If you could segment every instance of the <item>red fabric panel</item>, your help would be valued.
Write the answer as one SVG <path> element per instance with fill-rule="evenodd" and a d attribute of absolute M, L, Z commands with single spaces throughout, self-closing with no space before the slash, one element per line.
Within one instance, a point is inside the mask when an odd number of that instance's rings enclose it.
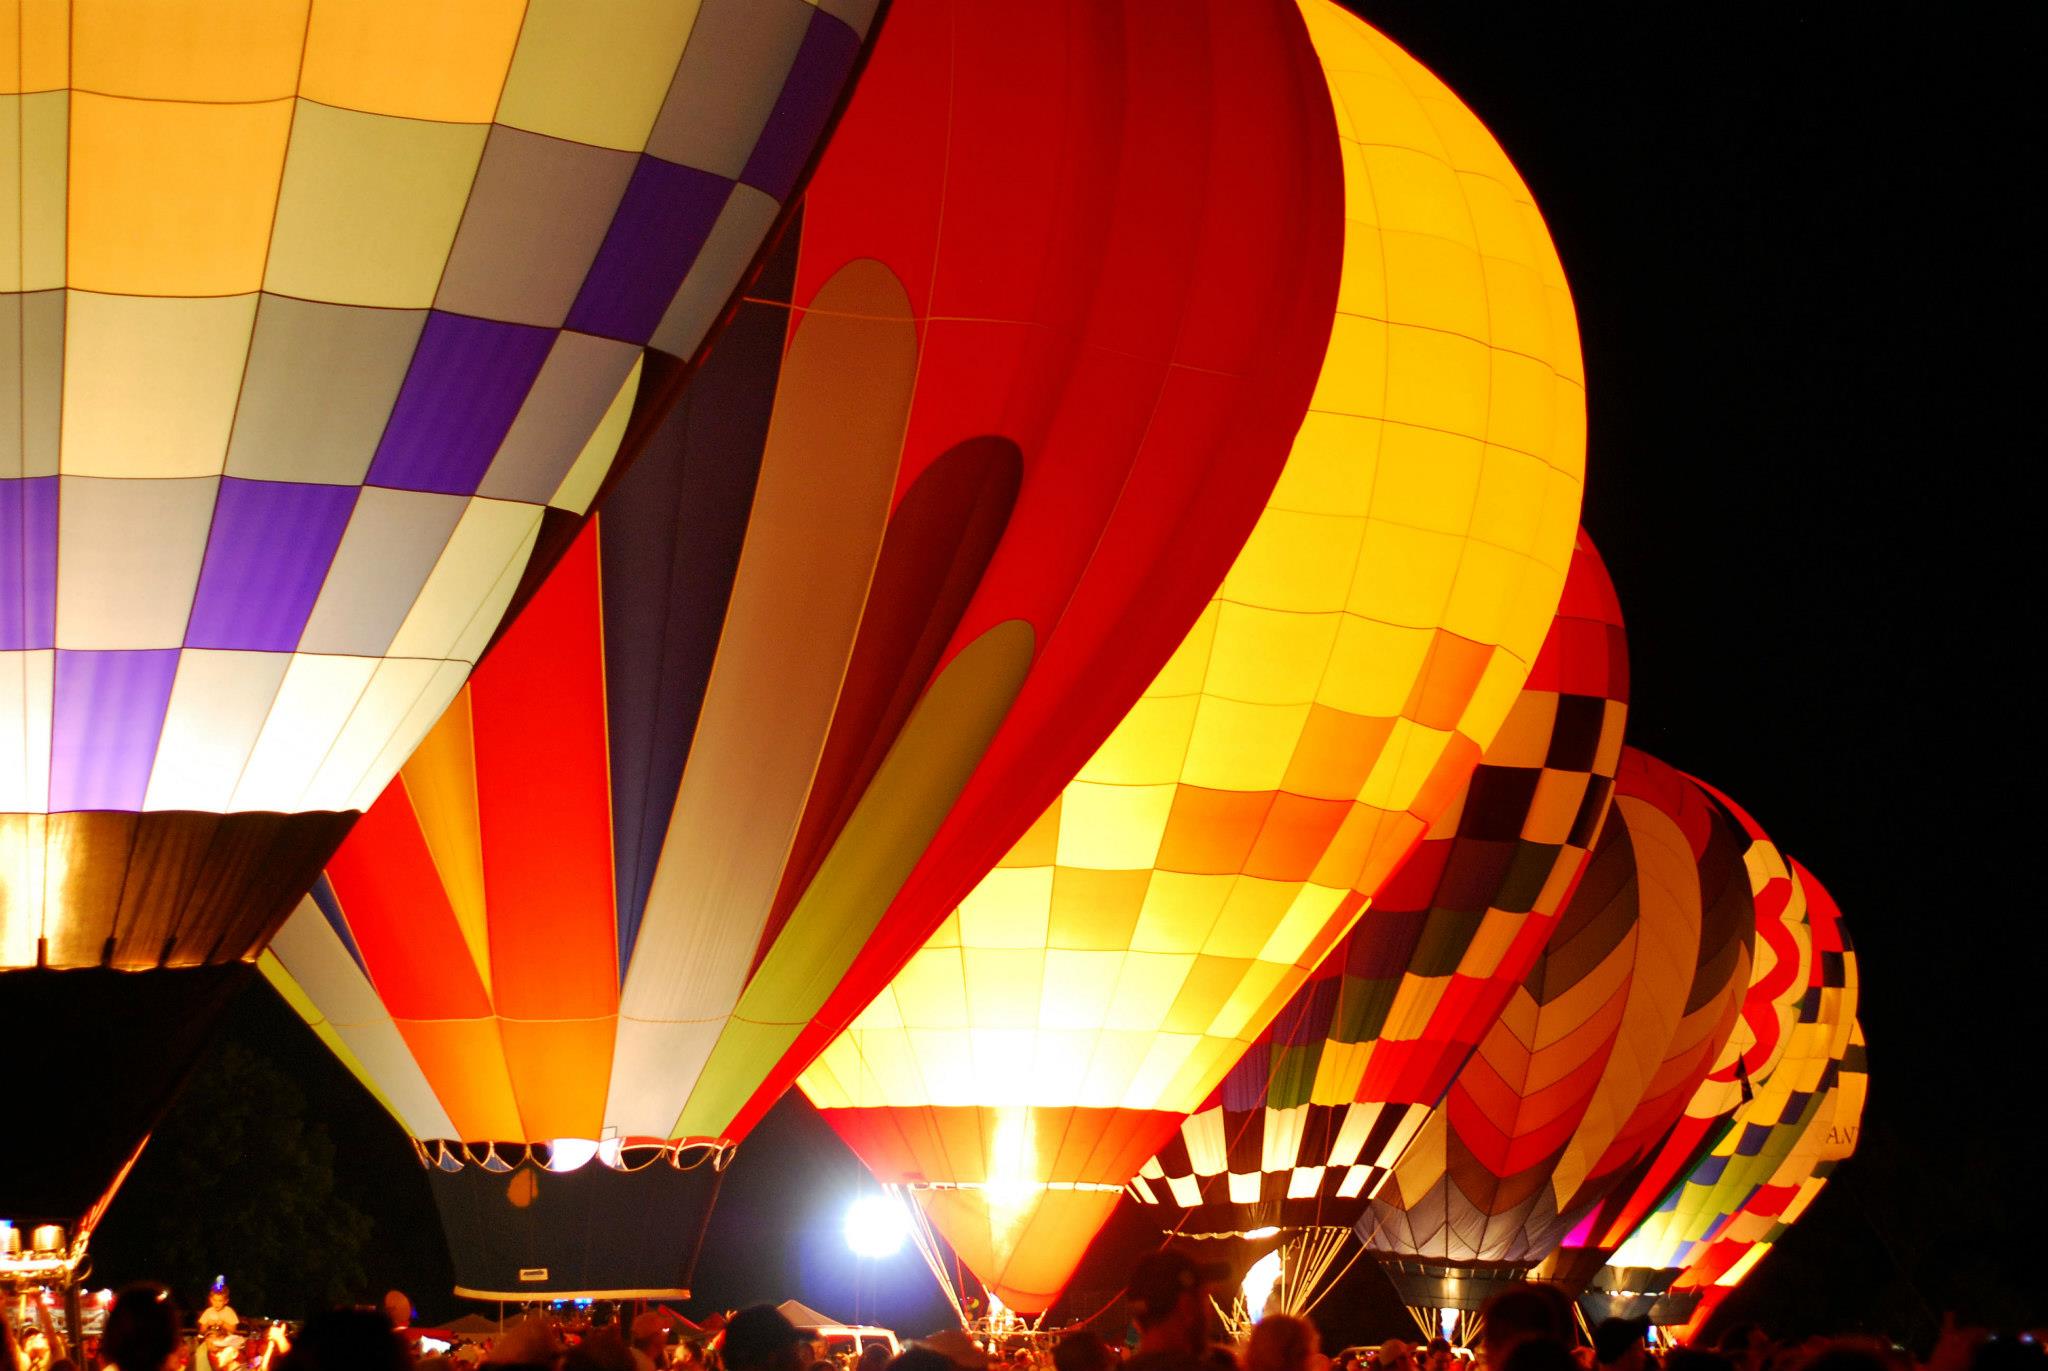
<path fill-rule="evenodd" d="M 363 816 L 325 870 L 344 916 L 382 1003 L 396 1020 L 475 1019 L 491 1014 L 491 1005 L 420 829 L 401 778 L 394 778 Z"/>
<path fill-rule="evenodd" d="M 494 999 L 498 1012 L 511 1020 L 588 1019 L 616 1013 L 618 989 L 597 545 L 601 521 L 592 522 L 471 682 Z M 582 1069 L 602 1079 L 608 1071 L 608 1059 L 586 1062 Z"/>
<path fill-rule="evenodd" d="M 876 993 L 1075 772 L 1179 641 L 1242 543 L 1273 484 L 1309 397 L 1330 328 L 1341 245 L 1342 179 L 1328 94 L 1298 13 L 1283 0 L 1146 0 L 1036 7 L 931 3 L 898 3 L 808 198 L 796 297 L 801 304 L 850 256 L 878 257 L 910 286 L 915 311 L 961 322 L 928 325 L 898 491 L 952 444 L 984 434 L 1015 440 L 1026 462 L 1013 520 L 938 666 L 1000 621 L 1029 622 L 1040 651 L 1020 696 L 956 806 L 845 979 L 734 1124 L 743 1131 Z M 877 197 L 871 186 L 943 184 L 943 206 L 924 195 Z M 986 363 L 992 349 L 1019 349 L 998 371 Z"/>

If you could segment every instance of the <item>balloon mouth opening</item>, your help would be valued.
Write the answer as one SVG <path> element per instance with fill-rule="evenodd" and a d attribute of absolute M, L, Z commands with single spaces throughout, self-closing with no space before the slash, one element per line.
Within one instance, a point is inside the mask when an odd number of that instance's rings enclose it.
<path fill-rule="evenodd" d="M 683 1172 L 707 1165 L 723 1172 L 736 1150 L 736 1144 L 724 1139 L 613 1138 L 601 1139 L 560 1138 L 533 1142 L 430 1140 L 412 1141 L 422 1168 L 454 1173 L 470 1168 L 503 1175 L 526 1165 L 557 1174 L 570 1173 L 593 1163 L 615 1172 L 632 1173 L 661 1164 Z"/>

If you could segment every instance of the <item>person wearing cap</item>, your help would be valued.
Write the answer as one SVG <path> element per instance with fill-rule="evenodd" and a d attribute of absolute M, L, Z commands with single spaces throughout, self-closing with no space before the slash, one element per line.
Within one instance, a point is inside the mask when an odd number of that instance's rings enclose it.
<path fill-rule="evenodd" d="M 1628 1318 L 1608 1317 L 1593 1330 L 1592 1341 L 1596 1366 L 1607 1371 L 1644 1371 L 1645 1360 L 1644 1341 L 1649 1322 L 1647 1318 Z"/>
<path fill-rule="evenodd" d="M 630 1351 L 636 1371 L 656 1371 L 666 1365 L 668 1320 L 664 1313 L 649 1309 L 640 1314 L 632 1321 Z"/>
<path fill-rule="evenodd" d="M 773 1306 L 763 1304 L 741 1310 L 728 1321 L 723 1332 L 721 1355 L 726 1371 L 804 1371 L 808 1364 L 809 1339 Z"/>
<path fill-rule="evenodd" d="M 1411 1345 L 1398 1337 L 1382 1342 L 1376 1354 L 1375 1363 L 1379 1371 L 1416 1371 L 1414 1353 Z"/>
<path fill-rule="evenodd" d="M 1135 1352 L 1125 1364 L 1125 1371 L 1200 1371 L 1209 1343 L 1210 1301 L 1213 1287 L 1228 1278 L 1225 1268 L 1197 1263 L 1184 1252 L 1169 1247 L 1146 1257 L 1135 1270 L 1126 1293 L 1141 1336 Z"/>

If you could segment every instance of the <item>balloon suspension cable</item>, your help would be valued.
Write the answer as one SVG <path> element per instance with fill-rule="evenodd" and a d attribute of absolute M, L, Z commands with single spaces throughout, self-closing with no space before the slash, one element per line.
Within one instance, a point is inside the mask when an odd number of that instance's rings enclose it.
<path fill-rule="evenodd" d="M 961 1328 L 965 1330 L 970 1322 L 962 1303 L 956 1283 L 941 1257 L 937 1237 L 923 1209 L 911 1195 L 908 1187 L 898 1184 L 887 1184 L 882 1188 L 903 1210 L 907 1229 L 913 1244 L 940 1288 Z"/>
<path fill-rule="evenodd" d="M 1321 1297 L 1324 1290 L 1323 1282 L 1350 1230 L 1339 1227 L 1323 1227 L 1308 1230 L 1283 1243 L 1280 1273 L 1276 1289 L 1281 1310 L 1290 1314 L 1305 1315 Z"/>

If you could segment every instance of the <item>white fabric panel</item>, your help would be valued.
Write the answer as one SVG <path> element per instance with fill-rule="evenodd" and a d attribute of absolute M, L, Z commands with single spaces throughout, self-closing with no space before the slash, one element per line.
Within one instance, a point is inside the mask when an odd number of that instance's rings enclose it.
<path fill-rule="evenodd" d="M 47 811 L 52 720 L 54 655 L 51 650 L 0 652 L 0 812 L 42 813 Z M 34 963 L 32 943 L 26 963 L 10 960 L 4 964 L 15 966 Z"/>
<path fill-rule="evenodd" d="M 613 405 L 624 381 L 643 354 L 635 345 L 566 331 L 559 334 L 477 491 L 478 496 L 539 504 L 549 501 Z"/>
<path fill-rule="evenodd" d="M 389 647 L 387 655 L 446 659 L 471 626 L 480 602 L 487 598 L 515 558 L 523 567 L 525 553 L 537 532 L 542 510 L 536 506 L 475 498 L 469 503 L 436 564 Z"/>
<path fill-rule="evenodd" d="M 1309 1106 L 1302 1105 L 1286 1110 L 1267 1109 L 1262 1111 L 1263 1129 L 1261 1169 L 1270 1172 L 1288 1171 L 1296 1167 L 1299 1157 L 1302 1128 Z"/>
<path fill-rule="evenodd" d="M 644 368 L 645 356 L 643 351 L 635 360 L 606 411 L 548 503 L 552 506 L 580 514 L 585 513 L 611 467 L 629 424 Z"/>
<path fill-rule="evenodd" d="M 1256 1203 L 1262 1196 L 1262 1173 L 1246 1173 L 1230 1172 L 1227 1178 L 1227 1193 L 1231 1203 L 1243 1205 Z"/>
<path fill-rule="evenodd" d="M 411 1133 L 417 1138 L 454 1138 L 455 1129 L 375 991 L 310 895 L 303 899 L 272 942 L 269 949 L 370 1074 Z"/>
<path fill-rule="evenodd" d="M 435 674 L 414 704 L 403 722 L 394 730 L 379 755 L 368 768 L 343 808 L 360 810 L 368 807 L 386 786 L 454 699 L 467 677 L 470 665 L 462 662 L 436 663 Z"/>
<path fill-rule="evenodd" d="M 181 654 L 144 805 L 145 810 L 226 811 L 265 722 L 291 658 L 282 653 L 188 649 Z"/>
<path fill-rule="evenodd" d="M 1210 1108 L 1191 1116 L 1183 1122 L 1181 1130 L 1193 1173 L 1198 1176 L 1212 1176 L 1220 1173 L 1227 1167 L 1227 1150 L 1223 1111 L 1219 1108 Z"/>
<path fill-rule="evenodd" d="M 623 1136 L 667 1137 L 676 1124 L 697 1073 L 717 1043 L 726 1022 L 724 1015 L 693 1022 L 653 1022 L 620 1014 L 604 1123 Z M 676 1061 L 692 1064 L 688 1079 L 678 1082 Z"/>
<path fill-rule="evenodd" d="M 68 298 L 64 382 L 62 467 L 65 474 L 130 477 L 197 477 L 222 473 L 254 322 L 257 295 L 200 298 L 164 298 L 71 291 Z"/>
<path fill-rule="evenodd" d="M 1363 1146 L 1386 1105 L 1378 1102 L 1362 1102 L 1349 1105 L 1328 1161 L 1336 1165 L 1349 1166 L 1358 1163 Z M 1379 1158 L 1367 1159 L 1379 1163 Z"/>
<path fill-rule="evenodd" d="M 1167 1185 L 1175 1203 L 1186 1208 L 1194 1208 L 1201 1204 L 1201 1193 L 1199 1181 L 1193 1176 L 1175 1176 L 1167 1178 Z"/>
<path fill-rule="evenodd" d="M 382 655 L 412 609 L 468 503 L 463 496 L 368 487 L 362 490 L 298 646 L 303 652 Z"/>
<path fill-rule="evenodd" d="M 533 517 L 523 538 L 505 563 L 495 584 L 477 603 L 467 625 L 456 639 L 448 655 L 451 659 L 472 664 L 481 657 L 499 626 L 521 581 L 538 539 L 541 510 L 533 506 Z"/>
<path fill-rule="evenodd" d="M 299 803 L 308 810 L 347 810 L 364 777 L 440 672 L 444 663 L 414 659 L 389 659 L 379 662 L 370 681 Z"/>
<path fill-rule="evenodd" d="M 375 659 L 295 654 L 248 765 L 234 793 L 232 808 L 239 810 L 297 811 L 313 778 L 348 719 L 378 663 Z"/>
<path fill-rule="evenodd" d="M 1337 1189 L 1337 1197 L 1347 1199 L 1356 1198 L 1360 1193 L 1373 1172 L 1372 1168 L 1361 1166 L 1351 1166 L 1347 1170 Z"/>
<path fill-rule="evenodd" d="M 1326 1169 L 1320 1166 L 1294 1169 L 1290 1171 L 1286 1196 L 1290 1199 L 1310 1199 L 1318 1195 Z"/>
<path fill-rule="evenodd" d="M 56 647 L 78 649 L 156 649 L 182 646 L 210 526 L 218 479 L 118 480 L 66 477 L 60 479 Z"/>

